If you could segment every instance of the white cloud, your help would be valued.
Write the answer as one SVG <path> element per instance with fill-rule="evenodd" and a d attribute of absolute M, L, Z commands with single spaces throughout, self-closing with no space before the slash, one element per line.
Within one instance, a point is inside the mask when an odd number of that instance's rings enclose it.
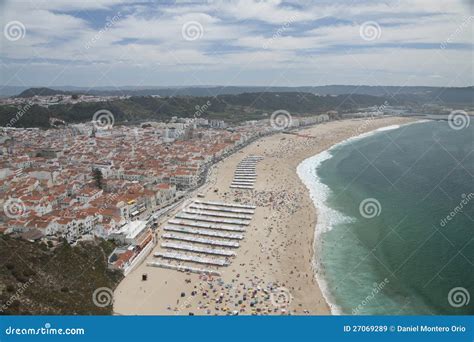
<path fill-rule="evenodd" d="M 271 82 L 275 70 L 293 70 L 283 77 L 296 85 L 324 79 L 329 83 L 350 83 L 362 75 L 374 74 L 382 84 L 392 84 L 406 80 L 409 75 L 421 82 L 425 74 L 425 84 L 440 84 L 454 79 L 453 75 L 463 72 L 471 66 L 471 73 L 465 73 L 455 80 L 457 85 L 472 84 L 472 52 L 455 44 L 472 45 L 472 24 L 463 1 L 400 0 L 387 3 L 373 2 L 323 1 L 319 3 L 304 1 L 283 2 L 279 0 L 257 1 L 246 0 L 226 1 L 209 1 L 205 3 L 170 6 L 154 3 L 133 2 L 124 4 L 113 0 L 87 1 L 56 1 L 9 2 L 4 6 L 3 25 L 12 20 L 20 20 L 26 27 L 25 38 L 13 42 L 1 37 L 2 73 L 10 80 L 21 69 L 30 71 L 30 76 L 22 73 L 22 79 L 43 79 L 46 85 L 49 79 L 44 70 L 70 75 L 70 84 L 84 81 L 81 74 L 94 74 L 98 68 L 115 72 L 121 68 L 128 71 L 120 75 L 108 75 L 107 79 L 112 79 L 129 84 L 141 83 L 141 79 L 134 79 L 132 70 L 136 66 L 139 77 L 156 77 L 155 84 L 175 84 L 177 75 L 186 72 L 217 80 L 246 80 L 247 84 Z M 368 20 L 378 22 L 382 31 L 379 39 L 369 41 L 362 39 L 359 32 L 360 24 Z M 192 41 L 183 40 L 182 26 L 188 21 L 198 21 L 203 27 L 202 38 Z M 99 10 L 101 14 L 111 16 L 121 13 L 118 20 L 107 28 L 105 20 L 98 25 L 104 29 L 98 36 L 97 21 L 92 25 L 89 14 Z M 326 18 L 316 25 L 316 19 Z M 444 42 L 446 48 L 436 48 Z"/>

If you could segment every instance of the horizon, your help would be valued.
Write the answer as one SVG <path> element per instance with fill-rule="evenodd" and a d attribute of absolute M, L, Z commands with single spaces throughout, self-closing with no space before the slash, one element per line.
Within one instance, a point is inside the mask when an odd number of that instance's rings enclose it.
<path fill-rule="evenodd" d="M 131 2 L 103 0 L 80 2 L 58 0 L 46 2 L 6 2 L 2 4 L 4 33 L 1 37 L 1 74 L 6 86 L 63 87 L 67 84 L 79 87 L 136 87 L 146 85 L 150 87 L 181 87 L 217 85 L 244 87 L 274 86 L 283 87 L 337 85 L 466 87 L 472 85 L 472 32 L 469 28 L 473 19 L 472 3 L 465 0 L 452 0 L 448 4 L 422 0 L 396 0 L 379 3 L 365 1 L 354 4 L 344 0 L 314 3 L 307 1 L 259 1 L 243 0 L 228 2 L 218 1 L 167 1 L 158 4 L 149 1 Z"/>
<path fill-rule="evenodd" d="M 117 88 L 121 89 L 132 88 L 143 88 L 141 89 L 154 88 L 166 89 L 175 88 L 230 88 L 234 87 L 243 88 L 268 88 L 266 89 L 275 88 L 301 88 L 306 87 L 310 88 L 327 87 L 396 87 L 405 88 L 414 87 L 437 88 L 469 88 L 474 87 L 474 84 L 462 86 L 445 86 L 441 85 L 437 86 L 423 85 L 417 85 L 411 86 L 396 84 L 383 84 L 379 85 L 359 84 L 333 84 L 311 85 L 274 86 L 262 85 L 225 85 L 219 84 L 211 85 L 213 84 L 195 85 L 122 85 L 120 86 L 106 85 L 90 87 L 68 84 L 70 85 L 41 86 L 43 85 L 0 85 L 0 88 L 12 87 L 11 88 L 17 87 L 29 89 L 34 88 L 48 88 L 53 89 L 62 88 L 87 88 L 91 89 L 106 88 Z"/>

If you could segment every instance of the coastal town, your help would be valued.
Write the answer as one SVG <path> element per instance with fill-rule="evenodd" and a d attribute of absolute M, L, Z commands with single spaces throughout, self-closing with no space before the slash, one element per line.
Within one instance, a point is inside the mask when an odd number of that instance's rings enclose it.
<path fill-rule="evenodd" d="M 79 103 L 93 103 L 110 101 L 130 98 L 130 96 L 100 96 L 96 95 L 76 94 L 68 95 L 64 94 L 59 94 L 55 95 L 50 95 L 46 96 L 42 95 L 37 95 L 27 98 L 28 105 L 36 105 L 47 108 L 51 106 L 58 105 L 73 105 Z M 25 97 L 16 96 L 14 97 L 0 98 L 0 105 L 5 105 L 22 106 L 25 102 Z"/>
<path fill-rule="evenodd" d="M 97 238 L 112 240 L 119 245 L 109 258 L 110 267 L 121 270 L 126 275 L 148 254 L 155 243 L 157 222 L 159 216 L 181 200 L 191 190 L 195 189 L 203 183 L 211 165 L 260 137 L 276 131 L 267 120 L 246 122 L 238 126 L 228 127 L 223 121 L 200 118 L 173 118 L 168 122 L 148 122 L 133 126 L 115 125 L 107 120 L 113 119 L 112 114 L 106 111 L 90 122 L 50 128 L 46 130 L 33 128 L 25 129 L 4 128 L 1 137 L 0 187 L 3 210 L 0 214 L 0 231 L 31 241 L 43 241 L 52 247 L 61 242 L 72 244 Z M 291 127 L 315 123 L 320 117 L 293 119 Z"/>

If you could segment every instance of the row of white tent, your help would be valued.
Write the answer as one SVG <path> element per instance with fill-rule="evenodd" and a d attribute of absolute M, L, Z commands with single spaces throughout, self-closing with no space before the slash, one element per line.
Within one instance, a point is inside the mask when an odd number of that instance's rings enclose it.
<path fill-rule="evenodd" d="M 234 177 L 232 182 L 230 186 L 231 188 L 240 189 L 253 189 L 256 179 L 257 175 L 256 170 L 256 166 L 257 162 L 264 158 L 260 156 L 252 156 L 252 155 L 245 158 L 238 164 L 236 169 L 234 173 Z"/>
<path fill-rule="evenodd" d="M 165 232 L 160 236 L 163 240 L 161 246 L 167 252 L 154 253 L 154 257 L 161 260 L 149 265 L 151 266 L 180 270 L 193 268 L 195 273 L 208 273 L 209 270 L 183 265 L 189 263 L 216 267 L 229 266 L 231 258 L 236 255 L 235 249 L 240 246 L 238 241 L 243 239 L 246 228 L 249 225 L 255 211 L 255 206 L 236 203 L 228 203 L 213 201 L 195 200 L 185 207 L 163 227 Z"/>

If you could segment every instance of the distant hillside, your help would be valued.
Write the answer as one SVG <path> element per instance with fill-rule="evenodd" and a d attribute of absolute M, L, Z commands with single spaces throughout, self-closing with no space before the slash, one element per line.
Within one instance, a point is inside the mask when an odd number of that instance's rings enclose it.
<path fill-rule="evenodd" d="M 107 287 L 113 290 L 122 278 L 122 273 L 107 270 L 107 257 L 113 249 L 113 245 L 107 241 L 80 243 L 74 247 L 66 243 L 52 250 L 42 243 L 32 243 L 22 239 L 13 238 L 0 234 L 0 315 L 71 315 L 112 314 L 112 305 L 102 308 L 95 306 L 92 300 L 93 293 L 97 288 Z"/>
<path fill-rule="evenodd" d="M 327 85 L 325 86 L 280 87 L 236 86 L 176 87 L 122 87 L 118 88 L 102 87 L 93 88 L 69 87 L 56 87 L 57 90 L 46 91 L 42 92 L 43 95 L 66 94 L 78 93 L 83 94 L 110 96 L 119 96 L 123 95 L 134 96 L 145 96 L 158 95 L 163 97 L 180 96 L 212 97 L 220 95 L 237 95 L 245 93 L 256 93 L 267 92 L 282 93 L 286 92 L 293 93 L 309 93 L 323 95 L 342 95 L 346 94 L 379 96 L 388 97 L 404 95 L 409 96 L 420 102 L 431 102 L 452 104 L 455 103 L 461 103 L 472 104 L 474 100 L 474 87 L 454 88 L 414 86 L 389 86 Z M 37 89 L 49 89 L 47 88 L 32 88 L 24 91 L 18 96 L 25 97 L 29 97 L 39 93 Z M 0 97 L 6 92 L 11 95 L 14 89 L 5 87 L 0 90 Z M 18 87 L 12 87 L 18 90 Z"/>
<path fill-rule="evenodd" d="M 465 87 L 463 88 L 436 88 L 430 91 L 426 96 L 427 100 L 431 102 L 443 104 L 468 104 L 472 106 L 474 105 L 474 87 Z"/>
<path fill-rule="evenodd" d="M 257 92 L 255 93 L 245 93 L 238 95 L 223 95 L 216 97 L 222 102 L 228 105 L 237 106 L 246 106 L 265 111 L 274 111 L 280 109 L 284 109 L 292 113 L 302 114 L 311 113 L 321 113 L 330 110 L 337 110 L 342 111 L 354 108 L 384 104 L 385 98 L 367 95 L 350 95 L 346 94 L 334 96 L 319 96 L 311 93 L 289 92 L 276 93 L 270 92 Z"/>
<path fill-rule="evenodd" d="M 44 88 L 30 88 L 25 90 L 15 97 L 26 98 L 37 96 L 44 96 L 65 95 L 72 95 L 73 93 L 65 91 L 58 90 L 42 87 Z"/>
<path fill-rule="evenodd" d="M 231 123 L 268 118 L 270 113 L 279 109 L 285 109 L 293 115 L 305 115 L 318 114 L 330 110 L 346 111 L 360 107 L 384 104 L 386 98 L 364 95 L 318 96 L 307 93 L 269 93 L 247 93 L 236 95 L 223 95 L 215 97 L 192 97 L 188 96 L 172 97 L 159 97 L 143 96 L 105 102 L 91 103 L 84 102 L 71 105 L 56 105 L 46 108 L 35 105 L 25 111 L 20 120 L 15 123 L 14 127 L 49 127 L 49 119 L 54 118 L 63 120 L 68 123 L 74 123 L 90 121 L 94 113 L 102 108 L 113 112 L 116 124 L 128 122 L 139 122 L 148 120 L 165 121 L 170 119 L 174 116 L 181 117 L 193 117 L 195 112 L 202 106 L 208 103 L 207 108 L 200 116 L 204 118 L 224 120 Z M 11 106 L 0 106 L 0 125 L 5 126 L 19 111 L 17 107 Z"/>
<path fill-rule="evenodd" d="M 395 96 L 407 96 L 420 103 L 442 103 L 451 104 L 455 103 L 462 104 L 474 104 L 474 87 L 456 88 L 420 87 L 376 86 L 331 85 L 329 86 L 303 87 L 197 87 L 175 88 L 143 89 L 98 90 L 93 90 L 89 91 L 90 94 L 101 95 L 117 95 L 144 96 L 157 95 L 165 97 L 176 96 L 193 96 L 204 97 L 224 95 L 239 95 L 247 93 L 259 93 L 263 92 L 272 93 L 308 93 L 320 95 L 367 95 L 391 98 Z"/>

